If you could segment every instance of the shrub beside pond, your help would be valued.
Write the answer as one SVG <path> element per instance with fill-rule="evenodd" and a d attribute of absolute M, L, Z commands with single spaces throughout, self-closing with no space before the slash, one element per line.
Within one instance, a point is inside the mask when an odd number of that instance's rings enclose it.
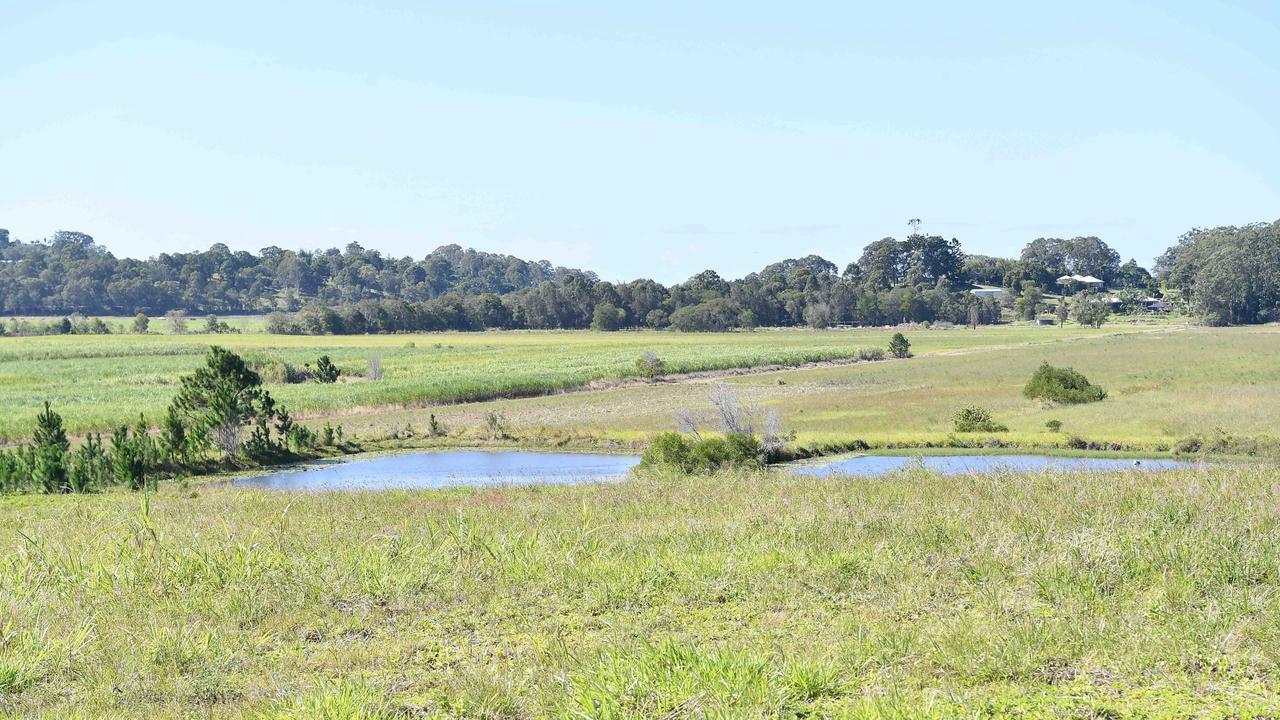
<path fill-rule="evenodd" d="M 703 438 L 688 436 L 675 432 L 665 432 L 657 435 L 644 453 L 640 465 L 647 468 L 680 470 L 687 473 L 708 474 L 724 469 L 737 468 L 757 468 L 763 466 L 765 453 L 762 443 L 753 435 L 742 433 L 727 433 L 721 436 L 712 436 Z"/>

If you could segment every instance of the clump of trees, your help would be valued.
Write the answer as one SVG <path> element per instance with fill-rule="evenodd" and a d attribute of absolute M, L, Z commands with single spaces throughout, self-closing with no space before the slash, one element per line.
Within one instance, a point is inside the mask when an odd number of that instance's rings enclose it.
<path fill-rule="evenodd" d="M 79 446 L 73 447 L 66 434 L 61 417 L 47 401 L 42 412 L 38 415 L 30 443 L 10 450 L 0 451 L 0 492 L 87 493 L 114 484 L 140 490 L 163 464 L 162 449 L 147 432 L 145 421 L 140 417 L 137 427 L 122 426 L 113 432 L 110 447 L 104 447 L 100 435 L 91 432 Z"/>
<path fill-rule="evenodd" d="M 1259 223 L 1237 227 L 1228 226 L 1209 229 L 1195 229 L 1185 234 L 1156 261 L 1156 273 L 1161 282 L 1206 322 L 1216 325 L 1257 323 L 1280 320 L 1280 220 L 1270 223 Z"/>
<path fill-rule="evenodd" d="M 310 429 L 294 423 L 286 410 L 262 387 L 261 378 L 237 354 L 213 345 L 206 355 L 204 365 L 182 379 L 180 388 L 157 429 L 152 429 L 141 415 L 133 426 L 123 425 L 114 429 L 106 446 L 98 434 L 90 433 L 79 446 L 71 446 L 60 416 L 47 401 L 39 415 L 29 444 L 0 452 L 0 492 L 84 493 L 113 485 L 137 490 L 153 485 L 159 478 L 182 475 L 208 462 L 235 463 L 242 459 L 259 464 L 292 459 L 322 442 Z M 341 443 L 341 429 L 327 426 L 323 444 Z"/>
<path fill-rule="evenodd" d="M 147 260 L 117 259 L 84 233 L 59 232 L 45 242 L 11 241 L 5 233 L 0 249 L 0 312 L 31 314 L 79 311 L 121 315 L 138 313 L 164 314 L 173 333 L 187 332 L 187 314 L 267 313 L 270 332 L 300 334 L 345 334 L 497 328 L 672 328 L 685 331 L 748 329 L 760 326 L 880 325 L 907 322 L 997 322 L 1001 313 L 997 301 L 969 294 L 965 258 L 958 241 L 916 232 L 901 240 L 886 238 L 873 243 L 841 273 L 836 264 L 815 255 L 781 261 L 738 280 L 726 280 L 710 269 L 670 287 L 645 278 L 623 283 L 603 282 L 593 273 L 444 245 L 420 259 L 387 257 L 353 243 L 342 250 L 311 252 L 267 248 L 256 254 L 232 251 L 220 243 L 203 252 L 158 255 Z"/>
<path fill-rule="evenodd" d="M 61 318 L 39 320 L 12 318 L 6 323 L 0 326 L 0 335 L 19 337 L 30 336 L 65 335 L 99 335 L 112 333 L 111 327 L 104 321 L 98 317 L 88 318 L 75 312 L 69 316 Z"/>
<path fill-rule="evenodd" d="M 1107 394 L 1103 388 L 1093 384 L 1082 374 L 1070 367 L 1054 367 L 1044 361 L 1024 387 L 1023 394 L 1029 398 L 1064 404 L 1076 404 L 1099 401 L 1105 398 Z"/>
<path fill-rule="evenodd" d="M 204 332 L 208 334 L 219 334 L 238 333 L 239 329 L 231 327 L 228 323 L 219 319 L 216 315 L 211 313 L 206 316 L 205 321 Z"/>

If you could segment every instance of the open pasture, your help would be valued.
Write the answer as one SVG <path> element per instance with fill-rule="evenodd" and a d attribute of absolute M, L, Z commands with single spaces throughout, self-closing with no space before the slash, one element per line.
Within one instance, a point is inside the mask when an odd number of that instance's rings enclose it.
<path fill-rule="evenodd" d="M 179 377 L 198 366 L 209 344 L 220 344 L 253 360 L 284 361 L 298 368 L 328 353 L 351 380 L 332 385 L 268 383 L 271 393 L 296 413 L 314 417 L 350 413 L 361 408 L 453 402 L 534 395 L 635 376 L 635 359 L 649 351 L 663 359 L 671 373 L 812 362 L 854 356 L 861 347 L 885 347 L 893 331 L 880 329 L 822 331 L 777 330 L 725 333 L 632 332 L 503 332 L 346 336 L 283 336 L 254 333 L 215 335 L 90 335 L 0 338 L 0 438 L 18 439 L 29 433 L 31 421 L 45 400 L 51 401 L 73 433 L 135 421 L 139 412 L 156 421 L 176 390 Z M 917 354 L 1059 342 L 1151 328 L 1121 325 L 1103 331 L 1019 326 L 907 331 Z M 380 358 L 385 377 L 377 382 L 363 380 L 370 356 Z"/>
<path fill-rule="evenodd" d="M 1173 328 L 1147 333 L 1077 335 L 1052 344 L 1014 343 L 952 347 L 919 354 L 909 360 L 804 369 L 717 379 L 739 389 L 747 401 L 780 411 L 786 428 L 797 431 L 801 443 L 861 439 L 874 444 L 920 445 L 944 443 L 952 430 L 951 415 L 963 405 L 988 407 L 1011 431 L 998 437 L 1025 446 L 1062 444 L 1072 435 L 1151 450 L 1165 448 L 1193 434 L 1209 439 L 1219 435 L 1277 438 L 1280 434 L 1280 325 L 1244 328 Z M 576 433 L 596 433 L 626 440 L 653 431 L 674 429 L 672 415 L 679 410 L 705 411 L 710 380 L 616 388 L 608 391 L 482 403 L 430 410 L 446 423 L 459 428 L 478 425 L 489 411 L 503 414 L 515 429 L 545 428 Z M 1072 406 L 1051 406 L 1024 398 L 1020 390 L 1042 361 L 1072 366 L 1106 388 L 1109 396 L 1102 402 Z M 404 410 L 347 416 L 343 423 L 360 433 L 424 423 L 424 411 Z M 922 330 L 911 335 L 913 342 L 927 343 L 934 335 Z M 1049 432 L 1044 423 L 1056 419 L 1063 423 L 1062 433 Z"/>

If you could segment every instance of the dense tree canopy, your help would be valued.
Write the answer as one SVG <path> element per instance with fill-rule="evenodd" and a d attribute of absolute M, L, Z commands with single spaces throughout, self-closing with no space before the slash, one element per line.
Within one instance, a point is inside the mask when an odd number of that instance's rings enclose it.
<path fill-rule="evenodd" d="M 12 315 L 66 313 L 131 315 L 139 311 L 158 313 L 181 308 L 190 314 L 267 312 L 273 310 L 297 310 L 309 299 L 331 304 L 390 298 L 421 302 L 454 292 L 470 295 L 485 293 L 504 294 L 577 274 L 593 285 L 594 275 L 525 261 L 518 258 L 463 249 L 456 245 L 441 246 L 421 260 L 387 257 L 352 242 L 344 251 L 291 251 L 269 246 L 255 255 L 216 244 L 204 252 L 162 253 L 145 261 L 114 257 L 86 234 L 60 231 L 45 243 L 10 242 L 7 231 L 0 236 L 0 311 Z"/>
<path fill-rule="evenodd" d="M 1121 267 L 1118 254 L 1096 237 L 1034 240 L 1017 259 L 965 255 L 958 240 L 916 233 L 903 240 L 888 237 L 868 244 L 857 261 L 843 268 L 816 254 L 778 262 L 734 281 L 708 269 L 669 287 L 646 278 L 624 283 L 602 282 L 594 273 L 446 245 L 420 259 L 388 257 L 353 242 L 343 250 L 299 251 L 268 247 L 255 254 L 216 244 L 204 252 L 163 253 L 145 260 L 115 257 L 86 234 L 61 231 L 41 242 L 19 242 L 0 230 L 0 312 L 11 315 L 182 314 L 269 313 L 272 331 L 315 334 L 499 328 L 675 328 L 688 331 L 775 326 L 858 324 L 871 325 L 917 322 L 990 323 L 1000 319 L 1000 303 L 967 292 L 973 282 L 1010 288 L 1007 302 L 1035 287 L 1054 292 L 1060 274 L 1092 274 L 1123 287 L 1152 287 L 1150 276 L 1132 260 Z"/>
<path fill-rule="evenodd" d="M 1057 278 L 1066 275 L 1089 275 L 1100 279 L 1107 283 L 1113 283 L 1120 271 L 1120 254 L 1097 237 L 1090 236 L 1069 239 L 1051 238 L 1040 238 L 1033 241 L 1024 248 L 1020 258 L 1036 283 L 1043 287 L 1054 287 Z"/>
<path fill-rule="evenodd" d="M 1179 242 L 1158 259 L 1156 266 L 1158 278 L 1207 321 L 1216 324 L 1253 323 L 1280 320 L 1280 220 L 1270 223 L 1259 223 L 1243 226 L 1193 230 L 1180 237 Z"/>

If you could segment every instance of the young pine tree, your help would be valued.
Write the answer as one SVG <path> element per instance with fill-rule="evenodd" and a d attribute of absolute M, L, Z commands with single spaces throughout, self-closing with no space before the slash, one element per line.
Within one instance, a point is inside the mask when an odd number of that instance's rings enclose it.
<path fill-rule="evenodd" d="M 168 410 L 162 422 L 160 433 L 160 441 L 166 458 L 172 465 L 181 465 L 186 460 L 186 442 L 187 438 L 186 427 L 180 414 L 175 407 L 171 405 Z"/>
<path fill-rule="evenodd" d="M 50 403 L 45 401 L 44 410 L 37 418 L 37 422 L 33 437 L 33 479 L 48 493 L 59 493 L 68 491 L 68 456 L 69 444 L 60 415 L 52 410 Z"/>
<path fill-rule="evenodd" d="M 896 358 L 909 358 L 913 355 L 910 350 L 910 343 L 904 335 L 900 332 L 894 334 L 889 343 L 888 348 L 890 354 Z"/>

